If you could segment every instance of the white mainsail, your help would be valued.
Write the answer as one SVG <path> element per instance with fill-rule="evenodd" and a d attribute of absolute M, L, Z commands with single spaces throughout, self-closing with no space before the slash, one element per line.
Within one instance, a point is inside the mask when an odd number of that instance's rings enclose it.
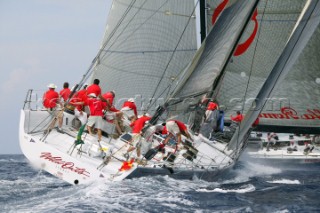
<path fill-rule="evenodd" d="M 172 82 L 176 80 L 178 73 L 189 63 L 197 49 L 196 28 L 196 20 L 195 13 L 196 5 L 194 0 L 163 0 L 151 1 L 137 0 L 133 1 L 129 0 L 114 0 L 112 6 L 107 23 L 107 27 L 102 46 L 101 53 L 94 68 L 92 78 L 98 78 L 102 82 L 101 86 L 103 91 L 115 90 L 117 100 L 119 100 L 132 97 L 136 99 L 138 110 L 146 110 L 151 98 L 161 102 L 161 98 L 165 97 L 170 91 Z"/>

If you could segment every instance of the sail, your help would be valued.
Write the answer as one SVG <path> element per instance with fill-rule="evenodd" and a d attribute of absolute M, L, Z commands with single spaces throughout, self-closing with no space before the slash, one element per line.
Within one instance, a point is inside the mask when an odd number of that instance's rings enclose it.
<path fill-rule="evenodd" d="M 282 53 L 258 94 L 257 99 L 253 102 L 252 107 L 246 116 L 244 120 L 240 125 L 229 144 L 229 149 L 234 149 L 239 143 L 238 139 L 243 142 L 251 129 L 251 125 L 259 115 L 266 104 L 269 97 L 272 97 L 272 94 L 278 94 L 280 91 L 288 81 L 292 81 L 298 77 L 292 78 L 298 74 L 302 82 L 306 79 L 302 76 L 310 73 L 312 78 L 315 75 L 311 75 L 316 72 L 312 69 L 314 65 L 309 66 L 306 74 L 305 67 L 300 65 L 301 61 L 305 59 L 305 55 L 309 56 L 310 51 L 316 54 L 312 49 L 319 50 L 317 46 L 312 46 L 319 42 L 320 18 L 320 0 L 310 0 L 306 5 L 306 10 L 303 11 L 303 15 L 288 42 Z M 305 126 L 309 120 L 313 120 L 305 114 Z M 293 103 L 298 106 L 301 105 L 299 101 Z M 315 94 L 310 90 L 310 94 Z M 316 106 L 319 102 L 314 105 L 311 106 Z M 308 107 L 306 103 L 304 106 Z M 299 97 L 295 97 L 297 100 Z M 314 103 L 311 100 L 310 103 Z M 317 71 L 318 75 L 319 71 Z"/>
<path fill-rule="evenodd" d="M 295 61 L 290 61 L 290 71 L 282 81 L 280 85 L 278 85 L 260 115 L 260 121 L 261 129 L 267 129 L 274 131 L 305 133 L 313 134 L 320 133 L 320 60 L 320 41 L 319 14 L 320 9 L 318 5 L 311 16 L 309 20 L 302 19 L 301 23 L 308 21 L 307 30 L 303 35 L 305 39 L 311 37 L 307 42 L 299 51 L 302 51 Z M 311 30 L 309 26 L 317 26 L 315 30 Z M 311 8 L 316 1 L 311 1 Z"/>
<path fill-rule="evenodd" d="M 251 19 L 249 24 L 235 50 L 231 59 L 225 68 L 224 75 L 214 92 L 214 97 L 224 111 L 226 123 L 230 123 L 230 116 L 237 111 L 241 111 L 244 115 L 248 111 L 251 106 L 252 101 L 254 101 L 265 80 L 271 71 L 283 50 L 291 34 L 295 27 L 306 1 L 296 0 L 285 0 L 283 1 L 269 0 L 267 1 L 260 1 L 257 9 Z M 219 10 L 223 9 L 223 3 L 226 1 L 220 1 L 212 13 L 212 19 L 217 21 L 220 17 Z M 260 124 L 264 124 L 264 119 L 260 119 Z M 213 26 L 216 24 L 212 22 Z"/>
<path fill-rule="evenodd" d="M 172 95 L 173 98 L 182 99 L 191 97 L 206 93 L 211 88 L 214 81 L 221 71 L 227 60 L 237 40 L 246 21 L 250 17 L 250 13 L 256 2 L 254 1 L 241 1 L 241 0 L 229 5 L 221 15 L 220 20 L 207 37 L 201 48 L 202 53 L 199 60 L 195 61 L 193 66 L 189 68 L 191 71 L 189 76 L 185 75 L 179 83 L 181 86 L 176 88 L 176 89 Z"/>
<path fill-rule="evenodd" d="M 106 29 L 100 53 L 93 71 L 92 79 L 99 78 L 103 92 L 114 90 L 119 104 L 124 99 L 134 97 L 139 110 L 147 110 L 146 105 L 150 102 L 149 99 L 157 99 L 161 104 L 161 98 L 165 97 L 171 90 L 172 83 L 183 69 L 191 60 L 197 48 L 196 31 L 196 23 L 195 11 L 196 5 L 194 0 L 160 0 L 154 1 L 134 0 L 114 0 L 110 11 Z"/>

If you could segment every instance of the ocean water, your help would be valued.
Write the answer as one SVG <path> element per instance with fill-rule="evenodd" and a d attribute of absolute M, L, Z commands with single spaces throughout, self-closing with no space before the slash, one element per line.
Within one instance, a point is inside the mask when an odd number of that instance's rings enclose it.
<path fill-rule="evenodd" d="M 282 213 L 291 212 L 320 212 L 320 166 L 305 166 L 285 168 L 268 166 L 242 160 L 225 176 L 214 182 L 208 182 L 200 180 L 184 181 L 172 179 L 166 176 L 137 178 L 120 182 L 110 183 L 101 181 L 88 185 L 72 186 L 42 171 L 38 171 L 31 167 L 24 155 L 0 155 L 0 212 L 77 212 L 166 212 L 233 212 L 278 212 Z"/>

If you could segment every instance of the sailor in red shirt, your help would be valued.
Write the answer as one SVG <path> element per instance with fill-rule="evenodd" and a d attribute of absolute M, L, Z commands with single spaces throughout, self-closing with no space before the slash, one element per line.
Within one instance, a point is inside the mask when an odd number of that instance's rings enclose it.
<path fill-rule="evenodd" d="M 164 140 L 164 144 L 167 144 L 169 140 L 173 137 L 176 137 L 177 139 L 178 149 L 181 149 L 181 134 L 182 134 L 186 137 L 192 140 L 192 139 L 188 131 L 186 126 L 183 122 L 176 120 L 170 120 L 166 122 L 166 129 L 168 133 L 168 135 L 166 139 Z"/>
<path fill-rule="evenodd" d="M 102 97 L 101 93 L 102 94 L 101 90 L 102 91 L 99 85 L 100 81 L 99 79 L 94 79 L 93 84 L 87 87 L 87 94 L 91 94 L 92 93 L 96 94 L 97 98 L 99 98 L 103 101 L 105 102 L 106 100 Z"/>
<path fill-rule="evenodd" d="M 92 93 L 88 95 L 89 97 L 86 101 L 86 103 L 89 107 L 90 111 L 90 115 L 88 119 L 87 128 L 90 135 L 94 135 L 92 133 L 92 126 L 95 125 L 95 127 L 98 131 L 98 139 L 99 143 L 101 141 L 102 133 L 101 129 L 103 124 L 103 118 L 102 120 L 103 115 L 103 111 L 104 107 L 102 101 L 98 98 L 96 97 L 95 93 Z"/>
<path fill-rule="evenodd" d="M 117 133 L 120 135 L 122 134 L 122 130 L 120 126 L 120 123 L 123 113 L 114 107 L 113 103 L 115 96 L 115 92 L 113 91 L 109 91 L 102 95 L 102 97 L 108 102 L 104 103 L 104 108 L 106 112 L 105 115 L 106 120 L 115 124 Z"/>
<path fill-rule="evenodd" d="M 136 149 L 138 159 L 140 157 L 141 153 L 141 139 L 142 141 L 141 132 L 142 130 L 145 125 L 151 118 L 148 113 L 139 118 L 133 123 L 132 124 L 132 138 L 130 142 L 130 146 L 131 145 L 124 156 L 128 159 L 129 155 L 129 153 L 135 149 Z"/>
<path fill-rule="evenodd" d="M 86 124 L 87 120 L 87 114 L 84 110 L 85 105 L 87 98 L 87 92 L 86 87 L 87 89 L 87 84 L 85 84 L 82 90 L 80 90 L 74 94 L 74 95 L 70 101 L 70 104 L 74 105 L 75 107 L 74 111 L 75 115 L 75 117 L 79 119 L 80 120 L 82 125 Z"/>
<path fill-rule="evenodd" d="M 239 123 L 243 120 L 243 116 L 240 111 L 237 111 L 237 114 L 234 118 L 231 114 L 231 120 L 237 123 Z"/>
<path fill-rule="evenodd" d="M 45 92 L 43 96 L 43 106 L 46 108 L 53 118 L 57 117 L 58 119 L 58 127 L 57 131 L 61 133 L 63 133 L 62 127 L 63 121 L 63 113 L 61 110 L 61 104 L 59 100 L 59 94 L 54 90 L 58 87 L 54 84 L 52 83 L 48 85 L 49 90 Z M 48 128 L 50 132 L 51 130 L 52 128 L 53 130 L 56 120 L 54 118 Z"/>
<path fill-rule="evenodd" d="M 218 109 L 218 104 L 212 101 L 210 101 L 207 107 L 207 110 L 211 110 L 212 111 Z"/>
<path fill-rule="evenodd" d="M 94 79 L 93 84 L 87 87 L 87 94 L 89 94 L 93 93 L 97 96 L 95 97 L 99 97 L 101 94 L 101 89 L 99 85 L 100 81 L 99 79 Z"/>
<path fill-rule="evenodd" d="M 59 94 L 55 91 L 56 85 L 52 84 L 49 84 L 48 87 L 49 89 L 44 93 L 43 98 L 43 103 L 44 107 L 48 109 L 51 108 L 55 108 L 59 102 Z"/>
<path fill-rule="evenodd" d="M 219 109 L 218 104 L 212 101 L 211 100 L 208 104 L 207 109 L 205 113 L 205 122 L 209 121 L 209 119 L 213 119 L 214 118 L 216 114 L 211 114 L 213 113 L 217 113 L 217 111 L 214 111 Z"/>
<path fill-rule="evenodd" d="M 67 101 L 71 93 L 70 89 L 69 88 L 69 83 L 67 82 L 66 81 L 63 85 L 63 89 L 59 92 L 60 96 L 64 101 L 65 102 Z"/>
<path fill-rule="evenodd" d="M 128 121 L 133 122 L 136 120 L 138 115 L 137 114 L 137 108 L 136 106 L 133 98 L 129 98 L 128 100 L 123 103 L 121 110 L 127 119 Z"/>
<path fill-rule="evenodd" d="M 117 111 L 113 105 L 113 103 L 115 96 L 115 92 L 113 91 L 109 91 L 105 93 L 101 96 L 106 100 L 107 100 L 109 104 L 107 104 L 109 105 L 105 104 L 105 107 L 108 107 L 108 109 L 113 111 Z"/>

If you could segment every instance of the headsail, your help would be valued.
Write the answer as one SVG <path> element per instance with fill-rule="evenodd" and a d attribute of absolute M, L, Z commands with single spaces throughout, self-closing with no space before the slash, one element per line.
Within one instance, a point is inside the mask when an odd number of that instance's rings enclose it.
<path fill-rule="evenodd" d="M 116 94 L 116 98 L 127 98 L 132 97 L 136 98 L 136 103 L 139 109 L 141 109 L 141 105 L 148 104 L 150 98 L 163 98 L 169 93 L 171 89 L 170 85 L 175 81 L 178 74 L 190 61 L 197 49 L 195 15 L 195 10 L 196 6 L 194 0 L 167 0 L 147 1 L 137 0 L 133 1 L 127 0 L 114 0 L 109 16 L 101 53 L 98 57 L 97 63 L 94 69 L 92 78 L 99 78 L 103 83 L 101 86 L 103 91 L 115 90 Z M 146 105 L 142 106 L 146 111 Z"/>
<path fill-rule="evenodd" d="M 179 83 L 172 94 L 169 104 L 174 104 L 177 102 L 181 102 L 195 98 L 197 102 L 202 94 L 205 94 L 212 90 L 213 85 L 223 68 L 226 64 L 237 43 L 246 24 L 249 20 L 254 10 L 257 3 L 256 1 L 244 1 L 240 0 L 235 2 L 234 1 L 226 6 L 225 10 L 221 14 L 219 20 L 210 32 L 195 58 L 193 62 L 183 76 L 179 79 Z M 179 113 L 181 104 L 177 108 L 177 113 Z M 184 102 L 182 107 L 186 105 Z"/>
<path fill-rule="evenodd" d="M 306 43 L 293 51 L 296 54 L 301 51 L 301 54 L 297 55 L 295 61 L 289 61 L 290 71 L 287 76 L 283 79 L 281 84 L 276 87 L 269 101 L 260 115 L 261 124 L 264 129 L 276 130 L 284 132 L 290 132 L 318 134 L 320 133 L 320 63 L 319 58 L 320 54 L 320 29 L 318 24 L 319 20 L 319 4 L 315 5 L 317 1 L 308 1 L 307 7 L 309 11 L 314 7 L 311 17 L 307 20 L 306 16 L 307 12 L 305 12 L 298 26 L 305 24 L 305 29 L 299 41 L 302 40 Z M 288 69 L 286 66 L 284 69 Z"/>

